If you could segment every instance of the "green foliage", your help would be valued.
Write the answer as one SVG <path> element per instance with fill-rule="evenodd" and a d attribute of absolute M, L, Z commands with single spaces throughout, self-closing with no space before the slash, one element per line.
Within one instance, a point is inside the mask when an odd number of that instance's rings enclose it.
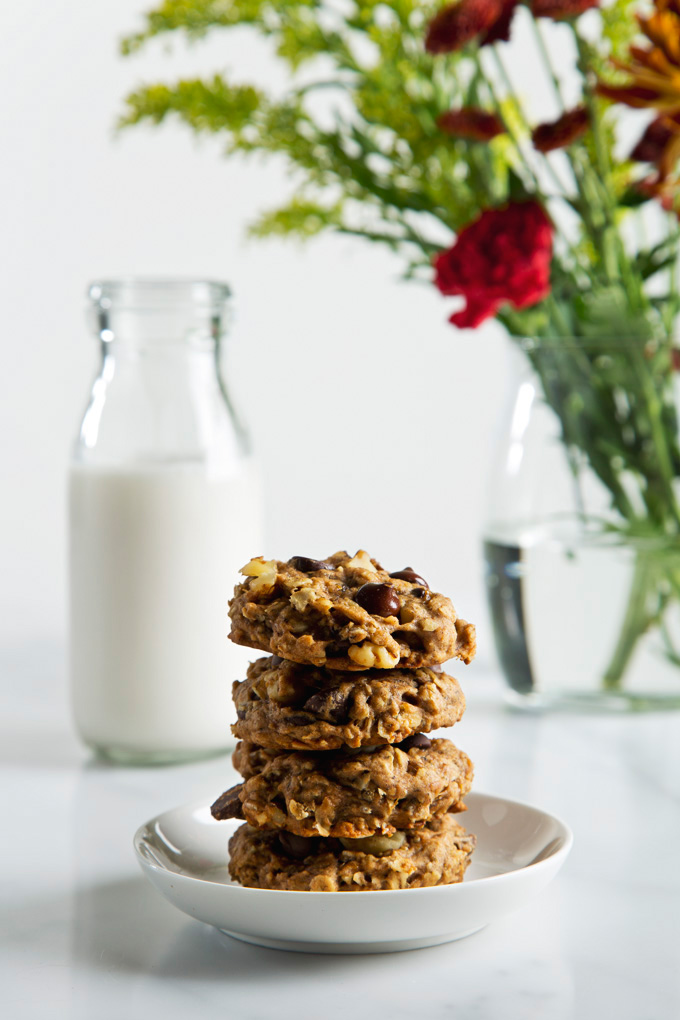
<path fill-rule="evenodd" d="M 639 0 L 614 0 L 601 9 L 602 32 L 596 41 L 582 35 L 576 18 L 563 23 L 575 44 L 589 126 L 585 136 L 566 146 L 560 165 L 531 147 L 531 125 L 503 64 L 502 47 L 466 48 L 454 54 L 432 58 L 424 50 L 425 29 L 440 0 L 164 0 L 147 15 L 142 29 L 122 42 L 122 52 L 131 55 L 154 38 L 177 34 L 194 41 L 213 31 L 247 28 L 266 39 L 286 71 L 289 85 L 281 96 L 217 73 L 204 79 L 143 86 L 128 96 L 121 126 L 178 119 L 194 131 L 223 137 L 227 154 L 283 154 L 291 173 L 294 193 L 282 207 L 263 213 L 251 227 L 251 235 L 309 238 L 329 230 L 385 245 L 403 258 L 406 277 L 431 277 L 431 257 L 485 209 L 532 197 L 543 203 L 554 217 L 556 235 L 549 297 L 527 310 L 502 307 L 496 317 L 514 337 L 543 337 L 543 344 L 526 348 L 547 403 L 555 412 L 576 478 L 586 463 L 609 492 L 620 535 L 680 536 L 678 427 L 672 390 L 670 334 L 680 307 L 676 277 L 680 228 L 670 216 L 667 236 L 654 246 L 630 254 L 621 226 L 647 200 L 636 187 L 638 172 L 630 162 L 617 159 L 614 109 L 595 94 L 597 76 L 620 77 L 610 58 L 625 58 L 638 29 L 633 14 Z M 616 686 L 637 638 L 659 617 L 672 589 L 657 567 L 640 558 L 623 633 L 607 673 L 608 686 Z M 441 113 L 460 107 L 480 107 L 499 116 L 505 132 L 488 144 L 450 136 L 437 126 Z M 564 102 L 541 32 L 535 32 L 536 56 L 561 107 Z M 680 569 L 668 575 L 680 602 Z M 662 293 L 662 273 L 669 285 Z"/>
<path fill-rule="evenodd" d="M 183 81 L 172 87 L 161 85 L 148 86 L 130 94 L 127 99 L 128 112 L 120 122 L 121 126 L 129 126 L 147 119 L 158 125 L 170 114 L 176 114 L 197 132 L 220 132 L 228 129 L 237 140 L 264 104 L 263 96 L 251 86 L 229 86 L 218 74 L 209 81 Z"/>
<path fill-rule="evenodd" d="M 123 54 L 127 55 L 137 50 L 151 38 L 176 31 L 180 31 L 193 38 L 200 38 L 216 27 L 228 28 L 238 25 L 256 25 L 259 31 L 269 35 L 279 30 L 291 11 L 295 15 L 301 8 L 308 7 L 316 8 L 320 5 L 314 0 L 293 0 L 228 0 L 166 0 L 146 16 L 146 24 L 143 30 L 124 39 L 121 46 Z"/>
<path fill-rule="evenodd" d="M 288 202 L 261 215 L 250 231 L 253 236 L 290 235 L 304 240 L 327 230 L 358 236 L 389 247 L 403 258 L 406 276 L 417 276 L 441 247 L 485 208 L 534 196 L 543 201 L 557 189 L 564 204 L 577 214 L 578 236 L 557 233 L 551 299 L 523 312 L 504 309 L 498 317 L 516 335 L 594 334 L 608 323 L 626 328 L 636 321 L 650 337 L 664 333 L 678 303 L 674 292 L 665 304 L 646 295 L 645 280 L 673 267 L 678 250 L 666 245 L 630 256 L 623 243 L 619 224 L 639 203 L 631 164 L 614 159 L 615 125 L 610 106 L 593 95 L 593 68 L 600 69 L 609 54 L 623 56 L 637 28 L 632 13 L 634 0 L 616 0 L 601 11 L 602 33 L 600 43 L 585 40 L 571 21 L 592 129 L 566 150 L 571 180 L 557 180 L 550 160 L 530 151 L 530 125 L 500 63 L 502 89 L 488 72 L 488 53 L 473 48 L 435 59 L 425 52 L 423 40 L 428 21 L 441 5 L 437 0 L 341 0 L 163 0 L 146 18 L 143 28 L 122 42 L 123 53 L 132 54 L 154 38 L 177 34 L 193 40 L 215 31 L 245 26 L 268 40 L 288 71 L 290 86 L 279 96 L 218 73 L 205 79 L 144 86 L 129 94 L 120 126 L 179 119 L 193 131 L 223 137 L 227 154 L 283 154 L 290 169 L 294 189 Z M 465 105 L 496 111 L 508 132 L 487 144 L 449 136 L 437 126 L 440 114 Z"/>
<path fill-rule="evenodd" d="M 313 237 L 323 231 L 331 224 L 340 225 L 342 221 L 342 205 L 329 206 L 294 197 L 289 205 L 262 215 L 250 228 L 251 235 L 255 237 L 264 237 L 274 235 L 286 236 L 295 235 L 302 239 Z"/>
<path fill-rule="evenodd" d="M 453 105 L 467 102 L 471 86 L 456 74 L 461 57 L 433 60 L 421 45 L 424 28 L 438 3 L 405 0 L 389 5 L 369 0 L 348 3 L 342 18 L 336 5 L 308 0 L 230 0 L 167 0 L 147 16 L 145 29 L 123 41 L 123 53 L 132 53 L 153 37 L 176 32 L 196 39 L 212 29 L 249 25 L 272 42 L 294 76 L 304 67 L 306 80 L 297 83 L 293 77 L 288 93 L 278 100 L 251 86 L 228 82 L 221 74 L 205 80 L 142 87 L 128 96 L 121 127 L 145 121 L 156 124 L 173 115 L 198 132 L 222 133 L 228 153 L 284 153 L 293 173 L 297 189 L 289 204 L 262 217 L 252 230 L 258 237 L 270 232 L 308 237 L 324 229 L 362 235 L 403 252 L 408 261 L 407 274 L 441 247 L 441 239 L 475 217 L 489 203 L 507 200 L 509 172 L 518 157 L 505 138 L 490 146 L 448 137 L 437 128 L 437 117 Z M 334 194 L 332 203 L 316 201 L 323 188 Z M 303 214 L 306 209 L 315 210 L 312 219 Z"/>
<path fill-rule="evenodd" d="M 626 54 L 631 44 L 640 31 L 634 14 L 640 7 L 639 0 L 614 0 L 614 2 L 602 7 L 600 14 L 602 21 L 602 35 L 605 45 L 604 49 L 607 55 L 620 58 Z"/>

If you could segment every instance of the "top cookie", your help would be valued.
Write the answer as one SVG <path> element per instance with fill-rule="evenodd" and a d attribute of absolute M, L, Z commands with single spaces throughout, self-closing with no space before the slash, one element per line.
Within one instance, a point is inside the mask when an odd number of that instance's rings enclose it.
<path fill-rule="evenodd" d="M 391 669 L 398 665 L 409 668 L 434 666 L 456 656 L 468 664 L 475 655 L 475 627 L 458 617 L 450 599 L 429 590 L 427 583 L 409 567 L 391 574 L 361 549 L 354 557 L 339 551 L 322 562 L 297 556 L 286 562 L 255 557 L 241 571 L 247 579 L 236 587 L 229 612 L 232 623 L 230 638 L 237 643 L 270 652 L 293 662 L 344 670 Z"/>

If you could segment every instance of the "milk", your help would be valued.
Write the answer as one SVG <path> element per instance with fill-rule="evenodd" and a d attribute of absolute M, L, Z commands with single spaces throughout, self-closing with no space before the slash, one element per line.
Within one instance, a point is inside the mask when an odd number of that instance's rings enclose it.
<path fill-rule="evenodd" d="M 209 479 L 203 467 L 166 466 L 141 470 L 112 470 L 74 465 L 70 474 L 70 591 L 71 668 L 74 715 L 82 738 L 90 745 L 115 757 L 156 760 L 188 757 L 225 748 L 231 743 L 229 725 L 232 720 L 231 681 L 242 678 L 251 653 L 229 642 L 228 604 L 241 565 L 262 552 L 257 481 L 249 465 L 234 477 Z"/>

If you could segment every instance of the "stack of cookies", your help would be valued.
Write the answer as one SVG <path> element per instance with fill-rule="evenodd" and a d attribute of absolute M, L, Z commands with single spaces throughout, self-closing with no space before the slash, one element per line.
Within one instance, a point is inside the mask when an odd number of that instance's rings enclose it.
<path fill-rule="evenodd" d="M 466 705 L 457 681 L 441 671 L 441 663 L 455 656 L 468 664 L 475 652 L 475 628 L 458 617 L 448 597 L 434 593 L 410 567 L 390 574 L 363 550 L 352 556 L 340 551 L 323 562 L 297 556 L 286 562 L 255 558 L 241 570 L 247 580 L 237 586 L 230 607 L 234 642 L 272 653 L 253 662 L 244 681 L 233 684 L 238 720 L 232 730 L 239 739 L 233 760 L 244 781 L 224 793 L 211 808 L 215 819 L 245 819 L 230 840 L 230 874 L 244 886 L 274 889 L 333 891 L 397 889 L 448 884 L 462 880 L 476 840 L 455 821 L 472 782 L 472 763 L 450 740 L 428 738 L 426 732 L 458 722 Z"/>

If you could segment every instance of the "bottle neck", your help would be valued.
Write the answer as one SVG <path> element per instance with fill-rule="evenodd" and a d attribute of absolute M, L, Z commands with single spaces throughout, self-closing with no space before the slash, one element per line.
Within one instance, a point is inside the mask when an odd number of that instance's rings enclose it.
<path fill-rule="evenodd" d="M 104 344 L 116 344 L 116 353 L 123 353 L 127 348 L 153 350 L 173 346 L 204 350 L 214 348 L 226 330 L 230 303 L 230 290 L 226 284 L 213 281 L 155 279 L 157 280 L 134 279 L 97 281 L 89 287 L 90 306 L 89 317 L 92 329 Z"/>
<path fill-rule="evenodd" d="M 215 353 L 223 333 L 221 317 L 217 315 L 198 315 L 191 309 L 170 312 L 158 309 L 144 311 L 120 309 L 97 309 L 97 332 L 102 344 L 103 352 L 122 356 L 143 350 L 149 357 L 156 353 L 167 356 L 171 351 L 183 356 L 190 352 Z"/>
<path fill-rule="evenodd" d="M 202 465 L 207 472 L 224 477 L 239 471 L 248 447 L 246 438 L 230 403 L 221 373 L 221 342 L 223 334 L 224 309 L 215 304 L 187 301 L 122 303 L 110 300 L 98 302 L 91 310 L 91 324 L 100 342 L 102 361 L 82 423 L 76 447 L 76 461 L 93 466 L 120 467 Z"/>

